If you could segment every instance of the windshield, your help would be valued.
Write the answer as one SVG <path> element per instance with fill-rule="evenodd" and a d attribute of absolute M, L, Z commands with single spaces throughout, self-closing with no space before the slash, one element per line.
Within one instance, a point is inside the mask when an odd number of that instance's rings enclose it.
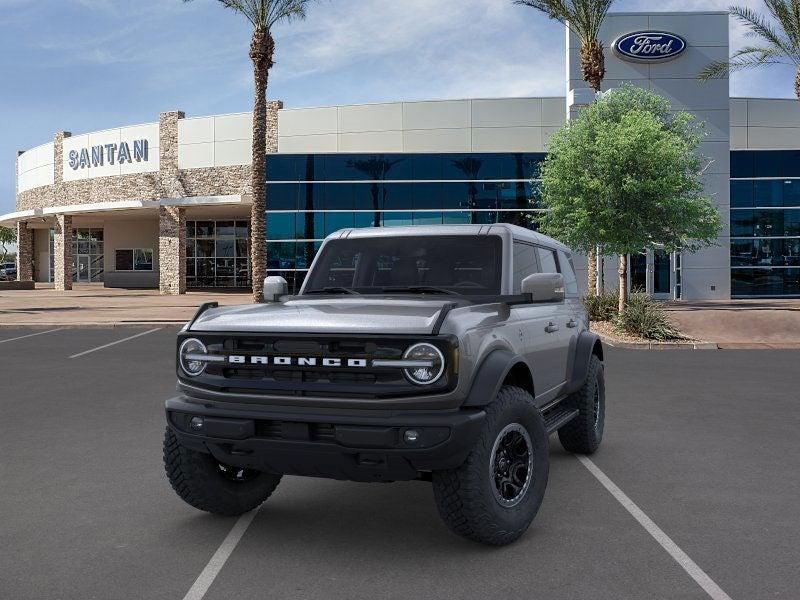
<path fill-rule="evenodd" d="M 500 293 L 502 254 L 502 242 L 500 236 L 477 236 L 454 235 L 442 236 L 383 237 L 336 240 L 326 243 L 308 277 L 304 293 L 356 293 L 365 294 L 410 293 L 476 295 L 496 295 Z"/>

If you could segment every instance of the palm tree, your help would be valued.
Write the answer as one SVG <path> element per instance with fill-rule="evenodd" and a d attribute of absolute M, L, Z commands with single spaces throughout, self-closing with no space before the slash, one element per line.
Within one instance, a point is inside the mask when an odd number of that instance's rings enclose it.
<path fill-rule="evenodd" d="M 603 44 L 599 39 L 599 32 L 605 18 L 614 0 L 514 0 L 515 4 L 532 7 L 544 13 L 550 18 L 562 22 L 580 41 L 580 63 L 582 78 L 595 92 L 600 92 L 605 70 Z M 588 294 L 595 295 L 597 286 L 597 252 L 593 246 L 588 255 Z"/>
<path fill-rule="evenodd" d="M 266 232 L 265 228 L 266 196 L 266 132 L 267 128 L 266 99 L 269 72 L 273 65 L 275 46 L 272 29 L 277 23 L 305 18 L 307 5 L 314 0 L 217 0 L 226 8 L 234 10 L 246 18 L 253 28 L 249 55 L 253 63 L 255 91 L 253 118 L 252 165 L 252 191 L 251 224 L 252 230 L 251 257 L 253 301 L 257 303 L 264 301 L 263 284 L 266 273 Z"/>
<path fill-rule="evenodd" d="M 800 0 L 764 0 L 771 20 L 749 8 L 734 6 L 729 9 L 731 14 L 744 24 L 748 30 L 747 36 L 758 39 L 761 45 L 750 45 L 740 49 L 733 54 L 728 61 L 715 61 L 708 66 L 698 75 L 701 80 L 723 77 L 734 71 L 774 64 L 790 64 L 796 68 L 795 93 L 800 100 Z"/>

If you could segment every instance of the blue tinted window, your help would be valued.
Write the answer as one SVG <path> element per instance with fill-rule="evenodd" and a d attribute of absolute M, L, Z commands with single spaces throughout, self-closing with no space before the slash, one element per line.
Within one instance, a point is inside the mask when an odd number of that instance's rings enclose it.
<path fill-rule="evenodd" d="M 753 181 L 731 181 L 731 206 L 736 208 L 743 207 L 752 207 L 754 200 L 754 186 Z"/>
<path fill-rule="evenodd" d="M 755 177 L 778 177 L 782 175 L 783 152 L 779 151 L 760 151 L 754 153 L 755 159 L 754 173 Z"/>
<path fill-rule="evenodd" d="M 382 214 L 382 225 L 387 227 L 394 226 L 407 226 L 413 224 L 412 213 L 410 212 L 387 212 Z"/>
<path fill-rule="evenodd" d="M 381 220 L 380 213 L 370 212 L 355 212 L 355 227 L 379 227 L 381 224 Z"/>
<path fill-rule="evenodd" d="M 783 189 L 784 185 L 783 181 L 777 180 L 760 180 L 754 182 L 754 205 L 758 207 L 773 206 L 783 206 Z"/>
<path fill-rule="evenodd" d="M 731 162 L 731 177 L 736 178 L 742 178 L 753 177 L 754 173 L 754 152 L 748 151 L 733 151 L 730 158 Z"/>
<path fill-rule="evenodd" d="M 267 181 L 294 181 L 298 180 L 298 171 L 297 167 L 301 157 L 294 155 L 283 155 L 278 154 L 274 155 L 268 155 L 266 163 L 267 167 Z"/>
<path fill-rule="evenodd" d="M 325 206 L 325 196 L 327 189 L 331 185 L 322 183 L 307 183 L 298 185 L 298 208 L 301 210 L 322 210 Z"/>
<path fill-rule="evenodd" d="M 295 268 L 296 260 L 295 248 L 296 244 L 293 242 L 276 242 L 272 243 L 267 243 L 267 269 L 290 269 Z"/>
<path fill-rule="evenodd" d="M 505 183 L 501 184 L 499 192 L 499 200 L 501 208 L 508 208 L 525 209 L 531 207 L 531 201 L 532 193 L 531 184 L 522 182 L 510 183 Z"/>
<path fill-rule="evenodd" d="M 732 279 L 732 296 L 768 296 L 791 295 L 800 295 L 800 269 L 733 269 L 731 273 Z"/>
<path fill-rule="evenodd" d="M 443 162 L 443 179 L 452 180 L 474 180 L 488 177 L 484 174 L 490 170 L 485 167 L 486 160 L 480 155 L 464 154 L 445 156 Z"/>
<path fill-rule="evenodd" d="M 412 178 L 418 180 L 438 180 L 442 179 L 442 165 L 443 159 L 441 155 L 433 154 L 422 154 L 418 155 L 413 155 L 411 159 L 412 169 Z"/>
<path fill-rule="evenodd" d="M 380 197 L 381 201 L 380 206 L 385 210 L 407 210 L 412 208 L 412 190 L 413 184 L 401 183 L 386 183 L 381 184 Z"/>
<path fill-rule="evenodd" d="M 443 222 L 443 213 L 430 211 L 431 212 L 416 212 L 412 214 L 413 225 L 441 225 Z"/>
<path fill-rule="evenodd" d="M 354 204 L 354 193 L 353 189 L 356 184 L 342 183 L 325 184 L 324 201 L 324 206 L 326 210 L 353 210 Z"/>
<path fill-rule="evenodd" d="M 454 209 L 467 208 L 469 204 L 469 190 L 470 184 L 462 183 L 443 183 L 441 188 L 442 206 L 446 209 Z"/>
<path fill-rule="evenodd" d="M 267 239 L 272 240 L 281 240 L 294 239 L 295 235 L 295 220 L 298 213 L 271 213 L 267 215 Z"/>
<path fill-rule="evenodd" d="M 471 213 L 466 211 L 460 211 L 458 212 L 454 211 L 452 212 L 444 212 L 443 216 L 444 218 L 444 224 L 467 224 L 471 223 Z"/>
<path fill-rule="evenodd" d="M 800 210 L 783 210 L 784 224 L 783 235 L 788 236 L 800 236 Z"/>
<path fill-rule="evenodd" d="M 297 210 L 298 184 L 269 184 L 266 189 L 266 204 L 268 210 Z"/>
<path fill-rule="evenodd" d="M 443 187 L 451 184 L 433 183 L 416 183 L 412 185 L 412 205 L 414 209 L 441 209 L 443 206 L 443 200 L 442 191 Z"/>
<path fill-rule="evenodd" d="M 381 208 L 381 184 L 377 183 L 358 183 L 353 185 L 353 196 L 354 208 L 357 210 L 373 209 L 377 210 Z"/>
<path fill-rule="evenodd" d="M 341 229 L 350 228 L 354 227 L 354 216 L 352 212 L 344 213 L 335 212 L 337 213 L 326 213 L 325 218 L 325 236 Z"/>
<path fill-rule="evenodd" d="M 783 187 L 783 206 L 788 207 L 800 207 L 800 180 L 785 180 Z"/>
<path fill-rule="evenodd" d="M 738 237 L 749 237 L 753 235 L 754 225 L 752 210 L 733 210 L 731 213 L 731 235 Z"/>

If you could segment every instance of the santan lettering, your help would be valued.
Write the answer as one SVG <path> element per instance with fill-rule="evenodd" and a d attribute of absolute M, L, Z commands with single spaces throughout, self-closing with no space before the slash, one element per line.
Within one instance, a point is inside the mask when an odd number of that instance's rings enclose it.
<path fill-rule="evenodd" d="M 675 40 L 671 39 L 665 43 L 654 43 L 663 39 L 663 36 L 652 36 L 642 35 L 635 38 L 629 52 L 633 55 L 670 55 L 673 51 L 673 44 Z"/>
<path fill-rule="evenodd" d="M 105 164 L 111 165 L 138 162 L 147 162 L 149 158 L 149 151 L 148 140 L 141 139 L 132 141 L 133 148 L 132 152 L 128 142 L 114 143 L 94 146 L 90 148 L 83 148 L 79 151 L 71 150 L 68 156 L 68 164 L 74 170 L 103 166 Z"/>

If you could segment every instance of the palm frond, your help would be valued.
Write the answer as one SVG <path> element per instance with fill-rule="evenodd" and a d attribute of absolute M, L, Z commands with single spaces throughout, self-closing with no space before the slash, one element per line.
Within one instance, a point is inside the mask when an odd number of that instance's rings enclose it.
<path fill-rule="evenodd" d="M 784 53 L 778 49 L 774 48 L 750 47 L 745 47 L 734 53 L 728 61 L 714 61 L 702 70 L 698 78 L 703 81 L 725 77 L 732 72 L 767 65 L 786 63 L 790 60 L 785 57 Z"/>
<path fill-rule="evenodd" d="M 769 12 L 775 20 L 784 31 L 791 45 L 797 50 L 800 39 L 800 19 L 795 11 L 800 9 L 800 3 L 796 0 L 765 0 L 765 4 Z"/>
<path fill-rule="evenodd" d="M 748 29 L 747 35 L 751 37 L 760 37 L 775 49 L 781 51 L 786 57 L 790 59 L 796 64 L 800 64 L 800 50 L 786 35 L 781 33 L 771 24 L 767 18 L 747 7 L 739 7 L 735 6 L 730 8 L 730 13 L 741 21 Z M 783 23 L 779 23 L 783 30 Z"/>
<path fill-rule="evenodd" d="M 550 17 L 566 25 L 583 44 L 597 40 L 602 23 L 615 0 L 514 0 L 515 4 L 526 6 L 537 9 Z"/>

